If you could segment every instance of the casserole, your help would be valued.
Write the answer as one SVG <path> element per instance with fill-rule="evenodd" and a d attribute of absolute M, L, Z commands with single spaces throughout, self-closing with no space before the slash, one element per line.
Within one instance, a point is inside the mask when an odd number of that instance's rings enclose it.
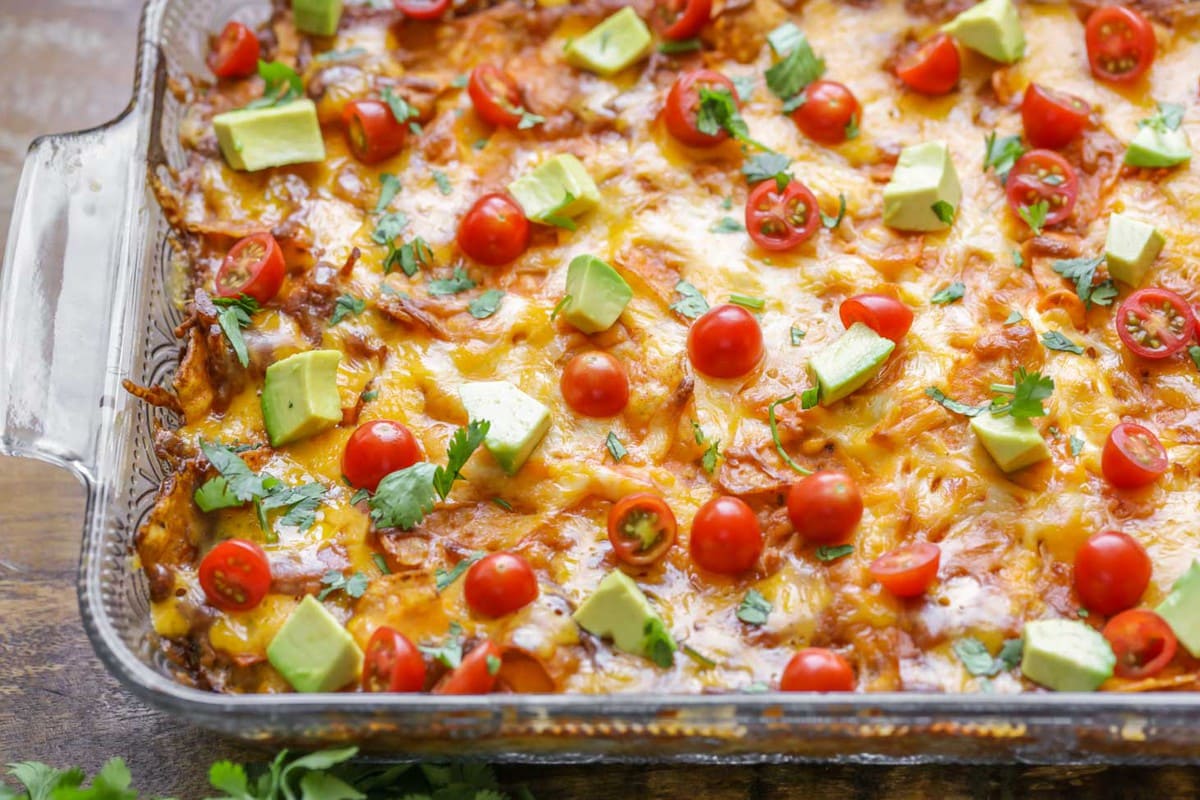
<path fill-rule="evenodd" d="M 963 697 L 899 694 L 805 697 L 779 695 L 447 698 L 357 695 L 222 697 L 181 687 L 165 676 L 149 655 L 146 587 L 131 560 L 130 542 L 164 476 L 151 448 L 158 412 L 121 392 L 121 379 L 158 386 L 174 366 L 177 345 L 170 331 L 182 319 L 172 293 L 178 278 L 165 222 L 145 187 L 146 171 L 177 158 L 178 104 L 166 90 L 172 71 L 199 71 L 204 33 L 228 12 L 203 3 L 151 2 L 145 13 L 135 103 L 121 120 L 96 131 L 37 142 L 22 179 L 4 273 L 0 328 L 5 353 L 0 402 L 4 409 L 0 440 L 6 453 L 42 457 L 72 469 L 87 485 L 88 500 L 79 591 L 86 627 L 105 664 L 137 695 L 183 718 L 245 739 L 307 744 L 357 739 L 370 748 L 397 753 L 450 754 L 461 740 L 471 740 L 471 753 L 520 759 L 637 758 L 764 760 L 777 758 L 1006 759 L 1189 758 L 1195 743 L 1192 695 Z"/>

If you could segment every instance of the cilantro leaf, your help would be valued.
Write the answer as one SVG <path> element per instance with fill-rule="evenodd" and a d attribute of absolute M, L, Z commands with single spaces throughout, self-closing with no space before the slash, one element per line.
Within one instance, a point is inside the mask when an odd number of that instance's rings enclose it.
<path fill-rule="evenodd" d="M 811 475 L 812 471 L 805 468 L 794 461 L 784 448 L 780 439 L 775 411 L 777 406 L 795 399 L 796 395 L 793 393 L 770 404 L 768 408 L 768 418 L 770 430 L 775 447 L 783 461 L 792 469 L 802 475 Z"/>
<path fill-rule="evenodd" d="M 754 75 L 737 75 L 729 77 L 734 86 L 738 98 L 744 101 L 748 100 L 752 95 L 756 85 L 756 81 Z"/>
<path fill-rule="evenodd" d="M 374 553 L 371 558 L 373 562 L 383 575 L 389 575 L 393 573 L 387 562 L 386 558 L 381 553 Z"/>
<path fill-rule="evenodd" d="M 993 386 L 999 393 L 1012 396 L 1010 401 L 994 400 L 991 405 L 993 415 L 1000 416 L 1007 413 L 1018 419 L 1046 416 L 1043 401 L 1051 396 L 1054 388 L 1054 380 L 1037 372 L 1028 373 L 1022 366 L 1014 372 L 1014 384 L 1010 387 Z"/>
<path fill-rule="evenodd" d="M 1049 331 L 1042 334 L 1041 339 L 1044 346 L 1048 349 L 1058 351 L 1068 352 L 1079 355 L 1084 354 L 1084 349 L 1069 339 L 1061 333 L 1057 331 Z"/>
<path fill-rule="evenodd" d="M 1025 264 L 1024 256 L 1019 248 L 1012 249 L 1012 256 L 1014 265 L 1018 268 L 1023 268 Z"/>
<path fill-rule="evenodd" d="M 1081 453 L 1086 443 L 1085 440 L 1072 434 L 1069 438 L 1069 446 L 1072 457 L 1078 457 Z"/>
<path fill-rule="evenodd" d="M 993 169 L 1003 185 L 1006 183 L 1008 175 L 1015 163 L 1026 152 L 1019 135 L 1010 135 L 999 138 L 993 130 L 985 139 L 985 152 L 982 171 L 986 172 L 989 168 Z"/>
<path fill-rule="evenodd" d="M 709 305 L 698 289 L 687 281 L 681 280 L 674 286 L 674 291 L 681 296 L 681 299 L 670 305 L 670 309 L 690 319 L 696 319 L 709 310 Z"/>
<path fill-rule="evenodd" d="M 756 144 L 749 136 L 749 129 L 741 115 L 734 99 L 727 89 L 701 88 L 699 92 L 699 105 L 696 121 L 696 127 L 700 132 L 713 137 L 723 130 L 739 141 Z"/>
<path fill-rule="evenodd" d="M 8 774 L 12 775 L 19 783 L 25 787 L 28 800 L 50 800 L 56 789 L 79 787 L 83 782 L 85 777 L 82 771 L 77 769 L 67 770 L 59 770 L 39 762 L 20 762 L 8 764 Z M 0 789 L 5 788 L 5 784 L 0 783 Z"/>
<path fill-rule="evenodd" d="M 1190 357 L 1199 371 L 1200 369 L 1200 345 L 1190 345 L 1187 350 Z"/>
<path fill-rule="evenodd" d="M 844 135 L 847 140 L 852 140 L 856 138 L 860 135 L 859 116 L 856 112 L 844 128 Z"/>
<path fill-rule="evenodd" d="M 606 438 L 606 446 L 614 461 L 619 463 L 623 458 L 627 456 L 628 452 L 614 432 L 610 431 Z"/>
<path fill-rule="evenodd" d="M 356 572 L 348 578 L 342 573 L 336 570 L 330 570 L 322 577 L 322 582 L 326 587 L 317 596 L 317 601 L 323 601 L 333 592 L 342 591 L 351 598 L 358 598 L 363 596 L 369 583 L 369 578 L 362 572 Z"/>
<path fill-rule="evenodd" d="M 936 304 L 943 305 L 952 303 L 964 297 L 965 291 L 965 285 L 960 281 L 955 281 L 945 288 L 937 292 L 930 298 L 930 302 Z"/>
<path fill-rule="evenodd" d="M 468 311 L 475 319 L 484 319 L 494 314 L 500 307 L 505 291 L 497 289 L 489 289 L 468 304 Z"/>
<path fill-rule="evenodd" d="M 820 390 L 819 385 L 815 385 L 801 392 L 801 406 L 802 410 L 807 410 L 817 406 L 820 399 Z"/>
<path fill-rule="evenodd" d="M 1040 200 L 1030 205 L 1023 205 L 1018 210 L 1018 215 L 1032 230 L 1036 234 L 1041 234 L 1042 230 L 1045 225 L 1049 210 L 1049 203 L 1045 200 Z"/>
<path fill-rule="evenodd" d="M 854 545 L 845 544 L 844 545 L 832 546 L 825 545 L 818 547 L 815 553 L 817 559 L 823 562 L 831 562 L 839 559 L 851 554 L 854 550 Z"/>
<path fill-rule="evenodd" d="M 381 97 L 388 106 L 397 122 L 402 124 L 418 115 L 418 111 L 402 97 L 394 93 L 390 86 L 385 86 L 381 93 Z"/>
<path fill-rule="evenodd" d="M 708 229 L 713 233 L 738 233 L 746 230 L 743 224 L 735 220 L 729 216 L 724 216 Z"/>
<path fill-rule="evenodd" d="M 696 443 L 706 448 L 701 457 L 701 465 L 707 474 L 711 475 L 714 473 L 719 455 L 719 440 L 710 440 L 696 421 L 692 419 L 693 433 Z"/>
<path fill-rule="evenodd" d="M 253 472 L 245 462 L 229 448 L 217 443 L 211 443 L 201 440 L 200 445 L 202 451 L 211 464 L 226 481 L 228 491 L 242 503 L 265 497 L 268 492 L 263 477 Z"/>
<path fill-rule="evenodd" d="M 1013 309 L 1003 324 L 1009 326 L 1025 320 L 1020 311 Z"/>
<path fill-rule="evenodd" d="M 1107 306 L 1111 304 L 1117 295 L 1117 289 L 1111 280 L 1107 280 L 1097 285 L 1094 285 L 1097 268 L 1104 260 L 1104 255 L 1091 258 L 1078 258 L 1055 261 L 1051 266 L 1057 274 L 1074 281 L 1077 295 L 1085 304 L 1085 308 L 1089 308 L 1094 304 Z"/>
<path fill-rule="evenodd" d="M 485 659 L 486 669 L 489 675 L 497 675 L 502 665 L 501 659 L 493 655 L 489 654 Z"/>
<path fill-rule="evenodd" d="M 343 294 L 337 298 L 334 311 L 329 324 L 332 326 L 336 325 L 349 316 L 361 314 L 366 309 L 366 302 L 362 299 L 349 294 Z"/>
<path fill-rule="evenodd" d="M 757 154 L 750 158 L 742 168 L 742 172 L 748 183 L 753 184 L 772 179 L 777 175 L 787 171 L 791 163 L 791 159 L 785 155 L 772 151 Z"/>
<path fill-rule="evenodd" d="M 401 189 L 402 185 L 398 177 L 389 173 L 384 173 L 380 176 L 381 184 L 381 191 L 379 199 L 374 210 L 375 213 L 383 213 L 388 207 L 397 195 Z"/>
<path fill-rule="evenodd" d="M 390 212 L 382 216 L 378 221 L 372 235 L 372 240 L 376 243 L 382 245 L 388 245 L 403 232 L 408 223 L 407 216 L 402 212 Z"/>
<path fill-rule="evenodd" d="M 807 333 L 797 326 L 792 326 L 790 330 L 790 340 L 792 346 L 800 346 Z"/>
<path fill-rule="evenodd" d="M 952 648 L 970 674 L 977 677 L 984 676 L 993 676 L 999 673 L 1000 667 L 982 642 L 972 637 L 965 637 L 954 642 Z"/>
<path fill-rule="evenodd" d="M 643 630 L 644 636 L 641 648 L 646 657 L 662 668 L 670 668 L 673 664 L 673 656 L 676 649 L 675 643 L 659 617 L 655 616 L 647 620 Z"/>
<path fill-rule="evenodd" d="M 427 462 L 419 462 L 404 469 L 390 473 L 381 480 L 374 494 L 368 502 L 372 521 L 380 528 L 399 528 L 403 530 L 411 530 L 435 507 L 436 495 L 432 482 L 438 467 Z"/>
<path fill-rule="evenodd" d="M 236 298 L 214 297 L 212 302 L 222 310 L 218 314 L 218 324 L 232 348 L 238 361 L 244 368 L 249 365 L 249 354 L 242 333 L 242 329 L 251 325 L 251 316 L 262 308 L 254 298 L 243 294 Z"/>
<path fill-rule="evenodd" d="M 449 177 L 443 171 L 434 169 L 432 172 L 432 176 L 441 194 L 445 196 L 451 194 L 453 190 Z"/>
<path fill-rule="evenodd" d="M 755 589 L 750 589 L 743 598 L 736 612 L 737 618 L 746 624 L 758 626 L 765 624 L 774 606 L 759 592 Z"/>
<path fill-rule="evenodd" d="M 326 493 L 326 489 L 322 484 L 314 482 L 295 487 L 279 485 L 272 489 L 270 494 L 261 500 L 260 507 L 264 511 L 287 507 L 286 513 L 278 520 L 280 524 L 297 527 L 301 530 L 309 530 L 315 522 L 315 512 Z"/>
<path fill-rule="evenodd" d="M 452 277 L 448 279 L 434 279 L 429 282 L 428 291 L 431 296 L 452 295 L 475 288 L 477 284 L 468 275 L 463 267 L 456 265 Z"/>
<path fill-rule="evenodd" d="M 939 388 L 931 386 L 925 389 L 925 394 L 944 407 L 949 411 L 969 417 L 974 417 L 986 411 L 991 407 L 990 403 L 974 406 L 962 403 L 947 396 Z"/>
<path fill-rule="evenodd" d="M 784 23 L 771 31 L 766 37 L 769 44 L 777 57 L 784 58 L 804 42 L 805 36 L 795 24 L 789 21 Z"/>
<path fill-rule="evenodd" d="M 839 206 L 836 216 L 831 216 L 827 215 L 822 211 L 819 212 L 823 226 L 827 229 L 832 230 L 838 227 L 844 218 L 846 211 L 846 199 L 844 194 L 839 193 Z"/>
<path fill-rule="evenodd" d="M 791 50 L 778 62 L 765 71 L 766 83 L 771 92 L 782 100 L 789 100 L 823 75 L 825 70 L 825 61 L 816 56 L 805 36 L 797 31 L 798 38 L 793 37 L 795 43 Z"/>
<path fill-rule="evenodd" d="M 302 96 L 304 92 L 302 79 L 290 66 L 278 61 L 267 62 L 260 59 L 257 68 L 258 74 L 265 82 L 263 96 L 246 104 L 245 109 L 265 108 L 286 104 Z"/>
<path fill-rule="evenodd" d="M 389 244 L 390 250 L 383 264 L 385 274 L 390 274 L 397 264 L 408 277 L 414 277 L 421 267 L 429 267 L 433 261 L 433 254 L 428 244 L 423 238 L 418 236 L 405 243 L 399 249 Z"/>
<path fill-rule="evenodd" d="M 1158 102 L 1158 110 L 1156 114 L 1138 122 L 1138 127 L 1148 127 L 1163 133 L 1176 130 L 1181 126 L 1186 107 L 1181 104 L 1165 102 Z"/>
<path fill-rule="evenodd" d="M 439 593 L 443 591 L 460 577 L 475 563 L 486 555 L 483 551 L 475 551 L 459 562 L 449 570 L 438 568 L 435 573 L 436 589 Z"/>
<path fill-rule="evenodd" d="M 433 476 L 433 487 L 444 500 L 448 496 L 453 485 L 461 476 L 461 471 L 473 454 L 485 440 L 491 427 L 490 420 L 472 420 L 467 426 L 458 428 L 452 436 L 447 449 L 447 466 L 438 467 Z"/>
<path fill-rule="evenodd" d="M 948 225 L 953 224 L 956 211 L 955 207 L 949 203 L 943 200 L 939 200 L 932 204 L 931 209 L 940 221 Z"/>
<path fill-rule="evenodd" d="M 210 512 L 218 509 L 239 507 L 245 504 L 237 499 L 228 488 L 228 483 L 224 477 L 219 475 L 208 480 L 195 490 L 193 497 L 195 504 L 204 512 Z"/>
<path fill-rule="evenodd" d="M 1003 669 L 1013 669 L 1017 667 L 1021 660 L 1023 652 L 1023 640 L 1019 637 L 1008 639 L 1004 642 L 997 656 L 997 660 Z"/>
<path fill-rule="evenodd" d="M 531 112 L 523 108 L 521 110 L 521 116 L 517 126 L 517 130 L 525 130 L 530 129 L 545 122 L 545 117 Z"/>
<path fill-rule="evenodd" d="M 422 645 L 418 647 L 421 652 L 440 662 L 449 669 L 456 669 L 461 663 L 463 654 L 461 637 L 462 627 L 458 622 L 452 621 L 449 627 L 446 638 L 442 643 L 435 645 Z"/>

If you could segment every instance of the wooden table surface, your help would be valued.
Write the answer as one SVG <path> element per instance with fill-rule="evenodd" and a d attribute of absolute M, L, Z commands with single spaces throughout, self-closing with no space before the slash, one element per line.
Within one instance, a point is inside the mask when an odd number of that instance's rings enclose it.
<path fill-rule="evenodd" d="M 80 624 L 74 588 L 83 505 L 82 489 L 70 475 L 43 464 L 0 458 L 0 763 L 31 759 L 94 770 L 112 755 L 124 756 L 143 790 L 185 798 L 203 797 L 207 765 L 217 758 L 253 759 L 255 755 L 145 708 L 110 679 L 91 650 Z M 1190 769 L 1162 768 L 766 766 L 761 767 L 623 766 L 503 768 L 503 776 L 528 784 L 541 800 L 564 798 L 705 798 L 937 797 L 942 798 L 1061 796 L 1176 798 L 1200 796 L 1200 775 Z M 0 0 L 0 164 L 0 246 L 4 241 L 23 152 L 34 135 L 95 125 L 112 117 L 124 107 L 131 87 L 139 0 Z"/>

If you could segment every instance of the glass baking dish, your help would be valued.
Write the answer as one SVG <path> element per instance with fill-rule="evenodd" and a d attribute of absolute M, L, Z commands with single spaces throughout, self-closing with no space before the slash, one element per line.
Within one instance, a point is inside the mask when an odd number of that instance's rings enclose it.
<path fill-rule="evenodd" d="M 153 452 L 153 434 L 169 413 L 137 401 L 121 389 L 122 378 L 147 386 L 168 383 L 180 351 L 171 329 L 181 321 L 182 280 L 167 224 L 147 185 L 153 173 L 167 179 L 163 165 L 183 162 L 176 133 L 182 105 L 168 88 L 170 76 L 202 70 L 207 33 L 231 16 L 253 20 L 268 9 L 227 0 L 150 0 L 143 13 L 134 99 L 122 117 L 96 130 L 39 139 L 31 148 L 19 186 L 0 286 L 0 453 L 43 459 L 73 471 L 87 488 L 87 502 L 78 590 L 84 624 L 100 658 L 125 687 L 149 704 L 220 733 L 272 745 L 313 746 L 354 740 L 370 751 L 393 756 L 472 756 L 515 761 L 653 760 L 741 762 L 799 760 L 922 762 L 948 761 L 1155 762 L 1200 760 L 1200 694 L 1062 694 L 994 695 L 872 694 L 809 696 L 779 694 L 448 697 L 374 694 L 226 696 L 185 688 L 151 654 L 147 587 L 133 560 L 132 539 L 165 475 Z"/>

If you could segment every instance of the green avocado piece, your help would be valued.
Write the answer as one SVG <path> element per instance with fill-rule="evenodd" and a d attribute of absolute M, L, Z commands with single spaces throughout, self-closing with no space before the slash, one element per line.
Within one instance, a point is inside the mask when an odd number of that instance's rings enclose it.
<path fill-rule="evenodd" d="M 928 142 L 903 149 L 891 178 L 883 192 L 883 220 L 886 225 L 899 230 L 914 231 L 937 231 L 951 227 L 935 211 L 935 204 L 946 203 L 956 212 L 963 192 L 946 144 L 939 142 Z"/>
<path fill-rule="evenodd" d="M 1194 657 L 1200 658 L 1200 560 L 1194 560 L 1186 572 L 1176 581 L 1169 594 L 1155 610 L 1167 623 L 1175 634 L 1180 644 Z"/>
<path fill-rule="evenodd" d="M 821 405 L 827 406 L 847 396 L 863 386 L 876 375 L 894 349 L 895 343 L 881 336 L 863 323 L 855 323 L 836 340 L 811 359 L 810 368 L 819 384 Z"/>
<path fill-rule="evenodd" d="M 272 364 L 267 368 L 261 400 L 264 423 L 271 445 L 277 447 L 317 434 L 342 422 L 342 413 L 336 378 L 341 355 L 338 350 L 315 350 L 295 354 Z"/>
<path fill-rule="evenodd" d="M 219 474 L 207 481 L 194 491 L 194 501 L 202 512 L 209 512 L 220 509 L 240 507 L 245 505 L 245 501 L 240 501 L 229 488 L 226 478 Z"/>
<path fill-rule="evenodd" d="M 573 259 L 568 268 L 566 283 L 567 300 L 560 311 L 565 320 L 584 333 L 592 334 L 607 330 L 615 323 L 633 296 L 633 290 L 617 271 L 605 262 L 591 255 L 580 255 Z"/>
<path fill-rule="evenodd" d="M 1031 680 L 1055 691 L 1094 691 L 1113 674 L 1116 658 L 1108 641 L 1097 631 L 1083 622 L 1063 619 L 1050 619 L 1025 623 L 1023 635 L 1022 673 Z"/>
<path fill-rule="evenodd" d="M 1191 161 L 1190 143 L 1185 131 L 1181 128 L 1173 129 L 1161 129 L 1149 124 L 1140 128 L 1131 142 L 1124 158 L 1124 164 L 1136 167 L 1156 168 L 1171 167 Z"/>
<path fill-rule="evenodd" d="M 984 0 L 971 8 L 964 11 L 948 23 L 942 26 L 943 31 L 952 35 L 964 45 L 994 60 L 1012 64 L 1024 55 L 1025 39 L 1018 12 L 1011 0 Z"/>
<path fill-rule="evenodd" d="M 292 0 L 293 19 L 296 27 L 300 32 L 321 36 L 331 36 L 336 34 L 343 9 L 343 0 Z"/>
<path fill-rule="evenodd" d="M 1165 243 L 1164 237 L 1150 224 L 1114 212 L 1110 217 L 1105 248 L 1105 257 L 1109 273 L 1114 278 L 1134 287 L 1141 285 L 1148 269 L 1157 257 Z"/>
<path fill-rule="evenodd" d="M 229 166 L 236 170 L 251 171 L 292 164 L 324 161 L 326 153 L 315 105 L 311 99 L 301 98 L 281 105 L 263 108 L 241 109 L 218 114 L 213 119 L 214 128 L 222 154 Z"/>
<path fill-rule="evenodd" d="M 507 381 L 464 383 L 459 390 L 460 397 L 471 421 L 487 420 L 491 423 L 484 444 L 497 462 L 508 475 L 514 475 L 527 460 L 549 429 L 551 418 L 549 408 Z"/>
<path fill-rule="evenodd" d="M 996 464 L 1005 472 L 1012 472 L 1050 457 L 1049 449 L 1038 430 L 1027 419 L 1018 419 L 1008 415 L 997 417 L 987 411 L 972 418 L 970 426 Z"/>
<path fill-rule="evenodd" d="M 610 638 L 617 649 L 648 658 L 649 652 L 648 630 L 657 629 L 669 644 L 671 651 L 675 651 L 676 645 L 666 630 L 662 621 L 636 583 L 621 570 L 617 569 L 608 574 L 597 586 L 593 593 L 582 603 L 573 615 L 575 622 L 590 633 L 603 638 Z"/>
<path fill-rule="evenodd" d="M 648 55 L 651 49 L 653 39 L 650 30 L 632 7 L 627 6 L 600 23 L 585 34 L 570 41 L 566 48 L 566 60 L 573 66 L 591 71 L 605 77 L 612 76 Z"/>
<path fill-rule="evenodd" d="M 597 186 L 580 161 L 573 154 L 558 154 L 540 165 L 531 172 L 518 178 L 508 185 L 508 190 L 530 220 L 550 224 L 562 218 L 573 219 L 599 206 L 600 196 Z"/>
<path fill-rule="evenodd" d="M 307 594 L 278 631 L 266 649 L 268 661 L 296 691 L 306 693 L 337 691 L 356 679 L 360 673 L 363 661 L 363 654 L 354 639 L 316 598 Z"/>

